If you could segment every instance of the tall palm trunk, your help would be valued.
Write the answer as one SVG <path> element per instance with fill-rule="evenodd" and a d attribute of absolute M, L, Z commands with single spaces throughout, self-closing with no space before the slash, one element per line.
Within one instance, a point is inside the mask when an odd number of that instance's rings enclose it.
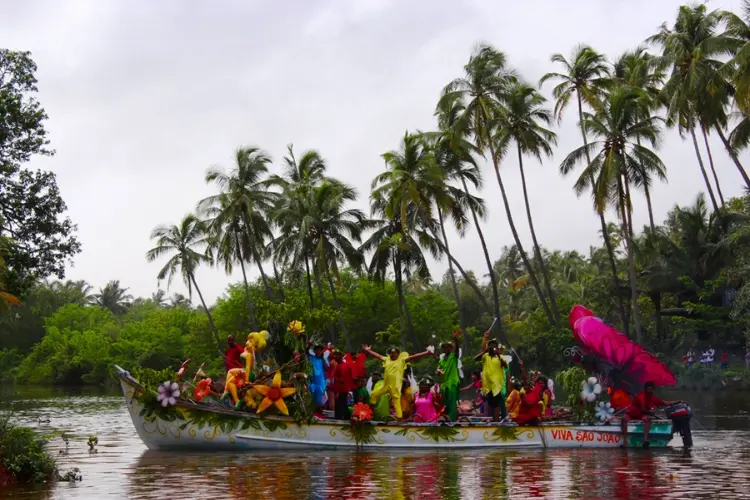
<path fill-rule="evenodd" d="M 258 328 L 257 321 L 255 314 L 255 309 L 250 293 L 249 286 L 246 273 L 245 264 L 244 266 L 245 261 L 240 247 L 238 247 L 238 258 L 240 265 L 242 273 L 245 292 L 246 301 L 248 309 L 252 331 L 257 331 Z"/>
<path fill-rule="evenodd" d="M 631 296 L 634 326 L 636 333 L 636 338 L 639 344 L 642 343 L 642 334 L 640 324 L 637 285 L 634 258 L 632 235 L 629 222 L 629 210 L 630 212 L 629 198 L 623 187 L 623 179 L 618 176 L 618 188 L 619 206 L 622 229 L 625 238 L 628 264 L 631 292 Z M 626 186 L 628 181 L 626 176 L 624 180 Z"/>
<path fill-rule="evenodd" d="M 279 293 L 283 302 L 286 298 L 281 278 L 276 265 L 275 261 L 272 259 L 272 265 L 274 273 L 274 275 L 278 288 Z"/>
<path fill-rule="evenodd" d="M 727 139 L 724 134 L 720 127 L 716 127 L 717 132 L 729 154 L 739 171 L 742 177 L 745 182 L 748 189 L 750 189 L 750 178 L 740 162 L 737 155 Z"/>
<path fill-rule="evenodd" d="M 195 279 L 194 275 L 190 274 L 190 279 L 198 295 L 205 312 L 208 318 L 210 327 L 216 340 L 217 346 L 218 351 L 223 354 L 221 346 L 221 342 L 210 311 L 206 304 L 203 296 L 199 288 Z"/>
<path fill-rule="evenodd" d="M 313 292 L 312 286 L 310 269 L 309 262 L 309 257 L 306 251 L 305 256 L 306 278 L 308 287 L 308 291 L 310 300 L 311 308 L 315 308 Z"/>
<path fill-rule="evenodd" d="M 321 308 L 324 306 L 326 301 L 320 276 L 322 264 L 319 258 L 313 257 L 313 274 L 317 288 L 319 293 Z M 329 324 L 328 328 L 329 334 L 329 341 L 336 344 L 336 333 L 334 325 Z"/>
<path fill-rule="evenodd" d="M 468 341 L 465 334 L 466 328 L 465 318 L 455 277 L 453 265 L 449 258 L 448 264 L 449 266 L 449 272 L 451 284 L 455 300 L 457 305 L 461 330 L 464 338 L 463 345 L 465 351 L 468 347 Z M 441 207 L 438 204 L 437 208 L 441 232 L 446 249 L 450 252 L 449 244 L 445 229 L 442 211 Z"/>
<path fill-rule="evenodd" d="M 719 213 L 719 208 L 706 171 L 700 151 L 694 127 L 694 122 L 692 116 L 688 116 L 688 128 L 690 132 L 701 172 L 709 194 L 715 212 Z"/>
<path fill-rule="evenodd" d="M 712 155 L 705 128 L 701 125 L 701 129 L 709 160 L 709 164 L 716 186 L 718 196 L 722 207 L 725 205 L 725 202 L 717 174 L 715 169 Z"/>
<path fill-rule="evenodd" d="M 554 292 L 551 286 L 548 273 L 536 235 L 531 214 L 530 206 L 522 159 L 522 153 L 520 144 L 517 144 L 518 157 L 525 205 L 529 226 L 537 262 L 541 270 L 543 279 L 547 293 L 550 299 L 551 306 L 555 320 L 555 327 L 560 328 L 560 316 Z"/>
<path fill-rule="evenodd" d="M 406 350 L 406 338 L 403 334 L 404 330 L 404 315 L 407 323 L 409 337 L 416 349 L 417 341 L 408 305 L 403 290 L 403 283 L 401 271 L 401 262 L 400 253 L 396 248 L 393 261 L 394 267 L 394 276 L 399 298 L 399 307 L 402 335 L 401 342 L 402 346 L 402 350 Z"/>
<path fill-rule="evenodd" d="M 623 299 L 620 291 L 621 289 L 614 252 L 609 235 L 605 218 L 603 213 L 598 213 L 602 230 L 602 234 L 608 254 L 613 280 L 615 293 L 617 301 L 624 333 L 629 334 L 629 323 Z M 586 132 L 583 117 L 581 96 L 580 91 L 576 91 L 580 127 L 584 144 L 584 147 L 588 145 Z M 586 149 L 587 164 L 591 164 L 590 152 Z M 595 188 L 595 179 L 592 174 L 590 181 L 593 189 Z"/>
<path fill-rule="evenodd" d="M 661 347 L 663 340 L 663 323 L 661 315 L 661 293 L 655 292 L 650 294 L 650 298 L 654 306 L 655 314 L 656 331 L 657 335 L 657 341 L 660 347 Z"/>
<path fill-rule="evenodd" d="M 503 323 L 500 310 L 500 304 L 497 281 L 489 254 L 486 242 L 479 221 L 478 217 L 473 207 L 470 207 L 474 225 L 478 234 L 481 244 L 489 274 L 493 297 L 494 315 L 498 320 L 494 322 L 501 336 L 503 336 L 503 332 L 502 325 Z M 462 183 L 465 194 L 469 196 L 469 192 L 466 181 L 462 178 Z"/>
<path fill-rule="evenodd" d="M 334 283 L 327 265 L 327 263 L 324 268 L 326 276 L 330 289 L 334 303 L 335 310 L 338 312 L 339 325 L 343 334 L 347 351 L 351 352 L 351 345 L 346 324 L 342 314 L 341 313 L 341 304 L 338 297 Z"/>
<path fill-rule="evenodd" d="M 538 297 L 541 305 L 551 325 L 556 325 L 555 318 L 543 293 L 536 275 L 525 251 L 521 243 L 512 215 L 507 196 L 499 170 L 499 166 L 495 154 L 494 148 L 490 143 L 490 151 L 497 180 L 501 193 L 509 225 L 516 245 L 530 279 Z"/>
<path fill-rule="evenodd" d="M 652 232 L 655 232 L 655 226 L 651 201 L 650 192 L 648 184 L 644 182 L 643 187 L 647 204 L 647 208 L 648 212 L 650 228 Z M 637 143 L 639 147 L 641 146 L 640 135 L 637 138 Z M 642 164 L 641 166 L 642 170 L 643 168 Z"/>
<path fill-rule="evenodd" d="M 257 265 L 260 272 L 266 295 L 269 301 L 273 301 L 273 295 L 267 276 L 265 272 L 262 264 L 262 260 L 257 248 L 253 248 L 253 255 Z"/>

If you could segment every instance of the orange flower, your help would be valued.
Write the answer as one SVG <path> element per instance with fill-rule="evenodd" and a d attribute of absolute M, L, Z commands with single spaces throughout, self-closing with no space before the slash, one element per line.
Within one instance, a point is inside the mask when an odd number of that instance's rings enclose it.
<path fill-rule="evenodd" d="M 352 420 L 358 421 L 362 422 L 371 420 L 373 412 L 370 406 L 364 403 L 358 403 L 353 407 L 352 416 Z"/>
<path fill-rule="evenodd" d="M 265 410 L 273 404 L 283 415 L 288 415 L 288 409 L 283 399 L 295 393 L 297 389 L 289 387 L 281 387 L 281 373 L 277 371 L 273 378 L 272 382 L 270 386 L 262 385 L 255 385 L 254 389 L 264 397 L 259 406 L 256 413 L 260 413 Z"/>
<path fill-rule="evenodd" d="M 621 389 L 617 389 L 611 393 L 610 402 L 613 408 L 618 409 L 626 408 L 630 406 L 632 400 L 629 394 Z"/>
<path fill-rule="evenodd" d="M 196 402 L 201 402 L 202 398 L 208 396 L 211 392 L 210 386 L 211 382 L 212 382 L 210 378 L 205 378 L 198 382 L 194 390 L 194 398 Z"/>

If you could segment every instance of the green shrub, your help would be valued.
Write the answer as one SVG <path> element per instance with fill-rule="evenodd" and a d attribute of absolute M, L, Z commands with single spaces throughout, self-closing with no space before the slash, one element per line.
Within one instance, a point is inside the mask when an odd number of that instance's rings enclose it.
<path fill-rule="evenodd" d="M 10 423 L 9 417 L 0 417 L 0 466 L 10 473 L 18 483 L 39 483 L 51 478 L 56 469 L 55 461 L 46 449 L 46 440 L 38 436 L 32 429 L 16 426 Z"/>

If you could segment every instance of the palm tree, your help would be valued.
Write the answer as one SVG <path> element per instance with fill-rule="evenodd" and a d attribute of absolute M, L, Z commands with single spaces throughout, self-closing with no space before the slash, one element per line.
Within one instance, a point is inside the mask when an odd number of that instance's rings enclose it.
<path fill-rule="evenodd" d="M 421 225 L 423 229 L 430 233 L 439 250 L 438 255 L 445 255 L 458 270 L 483 304 L 490 310 L 485 298 L 477 284 L 466 272 L 437 234 L 440 224 L 433 216 L 433 205 L 438 209 L 440 219 L 444 212 L 452 218 L 457 228 L 462 231 L 466 223 L 465 207 L 473 201 L 466 199 L 461 191 L 445 183 L 445 174 L 436 161 L 427 142 L 422 134 L 410 134 L 406 132 L 400 148 L 383 154 L 387 169 L 384 173 L 376 176 L 372 183 L 372 198 L 386 200 L 386 214 L 390 219 L 397 213 L 404 234 L 409 233 L 416 224 Z"/>
<path fill-rule="evenodd" d="M 192 297 L 192 290 L 195 289 L 208 318 L 210 327 L 217 343 L 217 347 L 221 353 L 221 342 L 210 311 L 199 288 L 195 279 L 195 273 L 199 265 L 203 263 L 211 264 L 212 260 L 210 254 L 205 250 L 209 242 L 206 230 L 205 224 L 192 214 L 187 214 L 178 225 L 166 226 L 158 226 L 151 232 L 151 239 L 156 239 L 156 246 L 147 252 L 146 257 L 150 263 L 164 256 L 170 257 L 157 276 L 158 281 L 166 279 L 168 289 L 175 275 L 179 274 L 188 289 L 189 297 Z"/>
<path fill-rule="evenodd" d="M 212 234 L 217 236 L 214 241 L 225 244 L 218 253 L 226 267 L 227 259 L 235 259 L 240 262 L 245 282 L 249 310 L 252 310 L 247 284 L 244 263 L 254 260 L 260 272 L 267 298 L 272 301 L 272 294 L 268 279 L 263 267 L 261 253 L 266 241 L 272 239 L 272 233 L 268 215 L 273 205 L 275 194 L 268 190 L 264 177 L 271 161 L 269 156 L 259 149 L 252 147 L 242 147 L 235 152 L 235 166 L 228 174 L 220 167 L 210 167 L 205 176 L 206 183 L 213 183 L 220 189 L 220 193 L 202 200 L 199 204 L 199 210 L 206 212 L 213 216 L 209 228 Z M 234 232 L 234 235 L 225 235 L 226 231 Z"/>
<path fill-rule="evenodd" d="M 161 308 L 166 307 L 168 302 L 166 297 L 166 293 L 164 290 L 158 289 L 156 292 L 152 293 L 151 300 L 157 307 Z"/>
<path fill-rule="evenodd" d="M 515 79 L 514 73 L 506 68 L 506 58 L 503 53 L 488 45 L 480 44 L 475 49 L 469 61 L 464 67 L 464 76 L 453 80 L 444 88 L 439 107 L 445 108 L 457 101 L 463 106 L 466 131 L 474 137 L 477 152 L 483 155 L 489 154 L 495 170 L 499 174 L 499 162 L 503 152 L 497 150 L 492 138 L 492 126 L 498 105 L 497 96 L 504 86 Z M 500 303 L 497 285 L 494 275 L 490 273 L 494 304 L 494 317 L 501 318 Z M 551 323 L 554 323 L 553 315 L 536 281 L 537 296 Z M 501 328 L 500 322 L 496 321 L 497 328 Z M 510 209 L 506 204 L 506 212 Z M 485 258 L 489 260 L 486 253 Z"/>
<path fill-rule="evenodd" d="M 522 82 L 515 82 L 503 89 L 500 97 L 503 106 L 498 117 L 496 137 L 501 149 L 507 149 L 511 141 L 516 142 L 526 212 L 533 243 L 537 264 L 541 272 L 550 301 L 556 325 L 560 326 L 560 317 L 555 296 L 544 261 L 533 223 L 523 163 L 523 155 L 535 156 L 541 163 L 543 154 L 548 157 L 552 156 L 552 145 L 556 144 L 556 134 L 543 125 L 549 126 L 552 121 L 552 115 L 549 110 L 543 107 L 546 99 L 532 87 Z"/>
<path fill-rule="evenodd" d="M 170 307 L 177 308 L 190 308 L 190 303 L 189 299 L 182 294 L 178 293 L 174 293 L 172 297 L 169 300 Z"/>
<path fill-rule="evenodd" d="M 584 113 L 585 127 L 597 139 L 571 152 L 564 160 L 560 167 L 561 174 L 566 175 L 579 163 L 593 156 L 573 187 L 579 195 L 589 188 L 594 178 L 594 201 L 597 212 L 603 213 L 607 204 L 612 204 L 617 210 L 626 244 L 631 290 L 634 324 L 638 341 L 642 342 L 638 303 L 638 296 L 633 249 L 631 187 L 641 187 L 646 176 L 666 179 L 665 168 L 661 160 L 651 149 L 636 142 L 639 138 L 652 146 L 658 142 L 659 118 L 651 116 L 643 116 L 639 92 L 625 85 L 613 88 L 605 99 L 597 105 L 595 114 Z"/>
<path fill-rule="evenodd" d="M 129 288 L 121 288 L 119 280 L 111 280 L 102 288 L 100 288 L 99 293 L 95 294 L 94 298 L 96 305 L 102 308 L 109 309 L 114 315 L 121 315 L 127 312 L 133 299 L 132 295 L 126 293 Z"/>
<path fill-rule="evenodd" d="M 470 132 L 465 107 L 459 98 L 454 98 L 441 99 L 436 111 L 438 118 L 439 131 L 435 135 L 435 144 L 438 163 L 444 171 L 447 180 L 460 181 L 465 198 L 474 200 L 469 206 L 475 228 L 478 234 L 489 273 L 490 283 L 495 305 L 499 309 L 499 301 L 496 278 L 492 270 L 492 263 L 479 219 L 485 217 L 486 212 L 483 200 L 472 196 L 469 191 L 468 184 L 472 184 L 475 189 L 481 189 L 482 183 L 481 172 L 471 153 L 477 149 L 468 139 Z M 462 310 L 452 263 L 449 259 L 449 274 L 454 295 L 459 309 L 462 331 L 465 331 L 465 320 Z M 444 233 L 444 243 L 448 249 L 448 243 L 447 238 Z M 502 335 L 502 323 L 497 327 Z M 469 342 L 465 335 L 464 342 Z"/>
<path fill-rule="evenodd" d="M 84 306 L 94 303 L 95 299 L 92 293 L 93 287 L 84 280 L 66 280 L 65 282 L 61 281 L 55 281 L 50 284 L 50 288 L 61 297 L 61 303 L 66 304 L 76 304 Z"/>
<path fill-rule="evenodd" d="M 662 55 L 657 59 L 660 66 L 670 69 L 670 74 L 662 90 L 667 107 L 667 114 L 670 125 L 676 125 L 681 135 L 690 134 L 701 172 L 714 208 L 718 212 L 719 207 L 706 171 L 695 132 L 696 124 L 703 126 L 700 122 L 701 112 L 701 96 L 719 86 L 717 81 L 722 78 L 720 73 L 723 63 L 715 57 L 730 53 L 735 43 L 731 36 L 716 31 L 721 21 L 721 15 L 719 11 L 708 12 L 705 4 L 691 6 L 681 6 L 672 30 L 664 23 L 656 34 L 647 40 L 661 47 Z"/>
<path fill-rule="evenodd" d="M 654 56 L 646 52 L 645 47 L 638 47 L 632 51 L 627 51 L 614 62 L 613 79 L 615 85 L 628 85 L 642 94 L 641 100 L 645 117 L 653 113 L 663 104 L 660 99 L 661 87 L 665 76 L 663 71 L 655 63 Z M 643 188 L 646 199 L 650 228 L 652 232 L 656 231 L 650 194 L 651 178 L 643 178 Z"/>
<path fill-rule="evenodd" d="M 560 121 L 563 113 L 570 103 L 571 99 L 575 94 L 579 121 L 584 147 L 588 145 L 587 131 L 583 114 L 583 107 L 584 101 L 592 110 L 598 105 L 599 99 L 608 81 L 609 70 L 604 56 L 598 53 L 590 47 L 584 45 L 580 45 L 575 48 L 569 62 L 561 53 L 554 54 L 551 58 L 552 62 L 561 64 L 564 69 L 563 73 L 552 72 L 544 75 L 540 80 L 540 86 L 549 80 L 556 80 L 560 82 L 553 88 L 553 96 L 556 101 L 554 112 Z M 599 215 L 602 234 L 607 250 L 622 323 L 624 331 L 628 334 L 629 326 L 625 308 L 622 298 L 619 293 L 620 286 L 613 246 L 608 236 L 607 225 L 603 211 Z M 587 149 L 586 163 L 591 164 L 591 159 Z M 595 181 L 592 177 L 590 183 L 593 191 Z"/>

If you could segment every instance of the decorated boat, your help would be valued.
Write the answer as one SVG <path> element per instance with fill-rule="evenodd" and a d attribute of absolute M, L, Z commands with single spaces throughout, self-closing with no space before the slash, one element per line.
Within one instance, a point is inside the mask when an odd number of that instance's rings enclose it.
<path fill-rule="evenodd" d="M 361 422 L 312 418 L 303 421 L 287 416 L 258 414 L 203 404 L 177 397 L 172 404 L 165 406 L 146 396 L 148 390 L 126 370 L 116 367 L 128 410 L 138 434 L 146 446 L 151 450 L 172 449 L 220 450 L 347 448 L 425 449 L 498 448 L 602 448 L 639 447 L 643 442 L 643 427 L 641 422 L 630 422 L 625 443 L 618 421 L 588 425 L 569 422 L 544 422 L 534 426 L 520 426 L 510 423 L 497 423 L 479 419 L 450 423 L 410 423 L 365 421 Z M 673 436 L 673 425 L 671 420 L 653 420 L 649 436 L 650 447 L 667 447 Z"/>

